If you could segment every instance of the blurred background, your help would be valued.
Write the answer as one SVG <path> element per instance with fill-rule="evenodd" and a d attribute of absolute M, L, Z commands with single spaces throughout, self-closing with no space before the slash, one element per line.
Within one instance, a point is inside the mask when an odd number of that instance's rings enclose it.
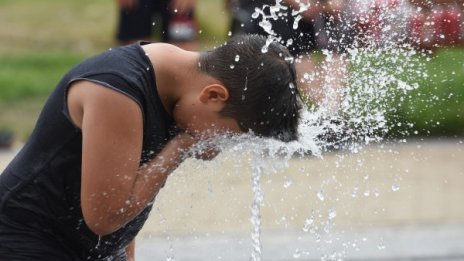
<path fill-rule="evenodd" d="M 11 129 L 19 142 L 24 141 L 29 135 L 44 101 L 62 75 L 74 65 L 92 55 L 118 45 L 115 38 L 118 20 L 118 10 L 116 1 L 112 0 L 93 1 L 89 0 L 68 0 L 56 2 L 51 0 L 37 1 L 22 0 L 18 1 L 0 0 L 0 129 Z M 199 0 L 197 6 L 198 29 L 202 31 L 198 35 L 202 49 L 221 43 L 227 38 L 228 20 L 228 13 L 223 2 L 215 0 Z"/>
<path fill-rule="evenodd" d="M 416 47 L 427 55 L 416 55 L 429 78 L 416 80 L 420 87 L 410 92 L 407 102 L 389 105 L 395 108 L 395 115 L 390 115 L 397 123 L 406 122 L 413 124 L 396 124 L 384 143 L 367 146 L 361 153 L 329 152 L 322 158 L 292 159 L 289 169 L 279 171 L 263 180 L 265 195 L 262 217 L 263 260 L 316 260 L 327 254 L 326 261 L 344 257 L 349 260 L 464 260 L 464 208 L 461 201 L 464 197 L 464 51 L 460 42 L 464 39 L 463 15 L 457 15 L 460 26 L 458 40 L 438 45 L 426 41 Z M 0 0 L 0 145 L 0 171 L 4 168 L 28 137 L 46 99 L 62 75 L 74 65 L 92 55 L 118 45 L 115 39 L 118 13 L 117 6 L 113 0 L 41 0 Z M 138 260 L 248 260 L 251 252 L 250 231 L 250 207 L 253 197 L 250 182 L 250 170 L 246 155 L 223 154 L 216 163 L 189 161 L 175 173 L 159 196 L 151 218 L 140 235 Z M 198 50 L 205 50 L 220 44 L 230 36 L 229 27 L 231 16 L 224 0 L 198 0 L 195 8 L 198 34 Z M 430 15 L 439 12 L 415 3 Z M 311 223 L 322 224 L 317 228 L 311 227 Z M 354 66 L 349 70 L 360 70 Z M 461 9 L 462 3 L 455 3 Z M 420 17 L 414 24 L 420 24 Z"/>

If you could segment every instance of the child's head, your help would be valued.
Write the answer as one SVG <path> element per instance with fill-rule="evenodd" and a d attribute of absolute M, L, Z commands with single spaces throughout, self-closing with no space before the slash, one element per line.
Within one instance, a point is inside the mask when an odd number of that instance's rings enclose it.
<path fill-rule="evenodd" d="M 219 112 L 222 116 L 234 118 L 238 123 L 241 129 L 246 132 L 250 130 L 259 136 L 276 138 L 285 141 L 295 140 L 297 136 L 297 128 L 299 117 L 300 103 L 296 81 L 296 74 L 293 59 L 287 49 L 277 42 L 272 42 L 268 47 L 266 52 L 261 51 L 266 45 L 266 38 L 258 35 L 243 35 L 232 38 L 223 45 L 213 50 L 200 54 L 199 66 L 201 71 L 210 75 L 224 84 L 229 93 L 229 97 L 224 108 Z"/>

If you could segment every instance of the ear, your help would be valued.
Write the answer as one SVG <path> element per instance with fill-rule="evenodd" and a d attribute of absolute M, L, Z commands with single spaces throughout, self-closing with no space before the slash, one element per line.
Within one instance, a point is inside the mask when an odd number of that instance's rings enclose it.
<path fill-rule="evenodd" d="M 220 102 L 222 103 L 227 101 L 229 97 L 229 93 L 226 87 L 220 84 L 212 84 L 206 86 L 201 90 L 200 95 L 200 101 L 204 103 L 211 102 Z"/>

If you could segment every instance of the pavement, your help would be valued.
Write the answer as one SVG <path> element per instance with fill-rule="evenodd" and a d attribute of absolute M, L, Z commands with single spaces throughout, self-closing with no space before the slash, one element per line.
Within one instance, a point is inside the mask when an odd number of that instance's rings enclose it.
<path fill-rule="evenodd" d="M 464 226 L 447 224 L 405 225 L 346 228 L 330 232 L 335 236 L 325 238 L 318 242 L 311 236 L 295 230 L 271 231 L 264 231 L 261 239 L 262 247 L 261 260 L 277 261 L 290 260 L 333 260 L 366 261 L 370 260 L 391 261 L 422 260 L 439 261 L 464 260 Z M 249 234 L 233 234 L 229 234 L 188 236 L 158 236 L 139 238 L 137 242 L 137 260 L 183 260 L 187 261 L 210 260 L 251 260 L 252 244 Z"/>
<path fill-rule="evenodd" d="M 260 230 L 254 234 L 259 241 L 252 241 L 251 205 L 257 199 L 253 196 L 251 181 L 254 162 L 248 155 L 239 153 L 222 153 L 212 162 L 188 160 L 171 175 L 165 187 L 158 195 L 150 217 L 137 239 L 136 250 L 136 260 L 327 260 L 464 260 L 464 190 L 464 138 L 446 139 L 411 140 L 403 143 L 390 143 L 367 145 L 357 153 L 345 152 L 327 153 L 321 158 L 315 157 L 293 158 L 288 161 L 271 160 L 263 162 L 264 175 L 259 179 L 263 196 L 259 213 Z M 15 154 L 16 150 L 0 151 L 0 171 Z"/>

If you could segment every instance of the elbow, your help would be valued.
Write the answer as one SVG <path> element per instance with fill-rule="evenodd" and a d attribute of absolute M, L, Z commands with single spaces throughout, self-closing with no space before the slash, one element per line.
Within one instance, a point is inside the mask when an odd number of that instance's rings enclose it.
<path fill-rule="evenodd" d="M 119 229 L 112 226 L 106 224 L 94 223 L 90 222 L 86 222 L 86 223 L 88 227 L 93 233 L 97 235 L 102 236 L 108 235 L 118 230 Z"/>
<path fill-rule="evenodd" d="M 114 200 L 84 201 L 81 202 L 81 208 L 84 221 L 88 228 L 94 233 L 98 235 L 103 236 L 113 233 L 120 229 L 136 216 L 139 213 L 140 206 L 125 203 L 128 201 Z M 133 208 L 136 206 L 139 208 Z"/>
<path fill-rule="evenodd" d="M 119 220 L 118 215 L 100 214 L 92 213 L 87 213 L 83 210 L 83 215 L 85 223 L 90 230 L 97 235 L 104 236 L 112 233 L 120 229 L 123 225 Z"/>

